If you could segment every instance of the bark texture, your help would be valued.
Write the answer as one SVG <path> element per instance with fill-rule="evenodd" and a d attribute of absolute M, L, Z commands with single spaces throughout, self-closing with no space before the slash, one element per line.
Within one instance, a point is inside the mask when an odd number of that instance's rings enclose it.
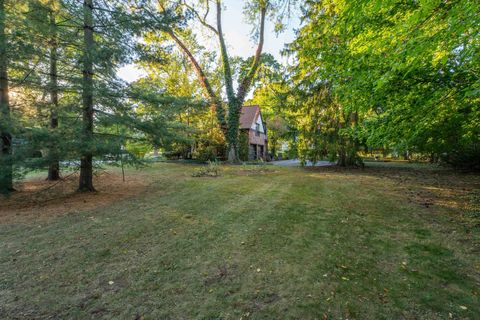
<path fill-rule="evenodd" d="M 8 66 L 7 46 L 5 18 L 5 0 L 0 0 L 0 193 L 6 194 L 14 190 L 13 187 L 13 174 L 12 151 L 12 136 L 10 132 L 11 128 L 11 123 L 9 99 Z"/>
<path fill-rule="evenodd" d="M 79 191 L 84 192 L 90 192 L 95 191 L 93 184 L 93 156 L 90 150 L 90 145 L 93 141 L 93 118 L 94 114 L 93 101 L 93 56 L 94 52 L 93 23 L 93 0 L 84 0 L 84 36 L 83 69 L 83 90 L 82 94 L 83 102 L 83 133 L 86 144 L 86 150 L 81 158 L 81 163 L 79 185 Z"/>
<path fill-rule="evenodd" d="M 52 9 L 50 15 L 50 31 L 51 37 L 50 42 L 50 85 L 49 85 L 51 109 L 50 120 L 50 128 L 52 131 L 58 128 L 58 75 L 57 71 L 58 51 L 58 46 L 56 26 L 55 13 Z M 60 168 L 58 158 L 57 146 L 55 145 L 50 146 L 49 154 L 52 159 L 49 167 L 47 180 L 52 181 L 60 180 Z"/>

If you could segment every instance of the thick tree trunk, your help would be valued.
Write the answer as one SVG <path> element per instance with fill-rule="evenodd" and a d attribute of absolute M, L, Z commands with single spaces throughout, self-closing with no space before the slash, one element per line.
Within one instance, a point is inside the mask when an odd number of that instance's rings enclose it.
<path fill-rule="evenodd" d="M 217 26 L 223 64 L 224 70 L 224 75 L 229 103 L 227 141 L 229 151 L 228 154 L 228 160 L 231 162 L 239 162 L 238 149 L 238 144 L 239 122 L 242 107 L 246 97 L 259 66 L 260 66 L 264 42 L 265 22 L 267 7 L 265 6 L 261 9 L 260 16 L 259 42 L 255 54 L 253 63 L 249 71 L 245 77 L 240 80 L 240 84 L 236 95 L 233 94 L 231 72 L 227 50 L 221 27 L 221 8 L 220 1 L 217 0 Z"/>
<path fill-rule="evenodd" d="M 13 174 L 12 151 L 12 137 L 10 133 L 11 119 L 10 114 L 9 97 L 8 72 L 7 43 L 5 31 L 5 7 L 4 0 L 0 0 L 0 193 L 6 194 L 14 190 L 13 187 Z"/>
<path fill-rule="evenodd" d="M 231 145 L 228 150 L 228 155 L 227 160 L 232 163 L 236 163 L 240 162 L 238 155 L 238 149 L 236 146 L 232 145 Z"/>
<path fill-rule="evenodd" d="M 212 101 L 212 109 L 215 109 L 218 121 L 226 139 L 228 151 L 228 160 L 232 162 L 239 162 L 238 151 L 239 118 L 242 106 L 261 61 L 261 55 L 263 50 L 265 26 L 265 21 L 268 3 L 263 6 L 260 13 L 260 26 L 259 41 L 252 66 L 246 76 L 239 80 L 240 84 L 236 94 L 233 89 L 233 83 L 232 74 L 228 52 L 222 29 L 222 11 L 221 0 L 216 0 L 217 20 L 217 29 L 210 25 L 191 6 L 187 6 L 197 17 L 202 24 L 214 32 L 219 37 L 220 48 L 228 105 L 228 118 L 221 100 L 212 88 L 208 79 L 199 64 L 194 57 L 192 53 L 182 41 L 176 36 L 172 30 L 166 31 L 169 35 L 177 44 L 187 56 L 192 64 L 199 80 L 206 92 L 206 96 Z"/>
<path fill-rule="evenodd" d="M 230 65 L 230 61 L 225 40 L 223 33 L 222 22 L 222 13 L 221 0 L 217 0 L 217 33 L 219 40 L 221 57 L 222 61 L 227 98 L 230 104 L 235 103 L 236 98 L 233 87 L 233 81 L 231 69 Z"/>
<path fill-rule="evenodd" d="M 227 137 L 226 135 L 227 140 L 228 152 L 228 161 L 234 163 L 240 162 L 239 157 L 238 146 L 239 123 L 242 104 L 237 102 L 233 104 L 229 104 L 228 126 Z"/>
<path fill-rule="evenodd" d="M 56 27 L 55 14 L 52 10 L 50 13 L 51 40 L 50 55 L 50 96 L 51 102 L 50 129 L 53 131 L 58 128 L 58 87 L 57 64 L 58 56 L 57 52 L 58 44 L 57 40 Z M 49 167 L 47 180 L 51 181 L 55 181 L 60 179 L 60 170 L 59 161 L 57 155 L 57 150 L 56 146 L 51 146 L 49 153 L 51 160 Z"/>
<path fill-rule="evenodd" d="M 84 0 L 84 30 L 83 75 L 83 127 L 84 125 L 83 132 L 84 138 L 87 143 L 87 151 L 85 151 L 81 158 L 81 163 L 79 185 L 79 191 L 84 192 L 96 191 L 93 186 L 93 156 L 90 150 L 90 144 L 93 143 L 93 117 L 94 113 L 93 102 L 93 56 L 94 52 L 93 23 L 93 0 Z"/>

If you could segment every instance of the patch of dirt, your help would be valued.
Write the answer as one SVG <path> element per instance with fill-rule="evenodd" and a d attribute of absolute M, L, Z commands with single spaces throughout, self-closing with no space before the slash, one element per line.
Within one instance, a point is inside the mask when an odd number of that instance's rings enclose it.
<path fill-rule="evenodd" d="M 210 286 L 214 284 L 223 282 L 229 280 L 230 280 L 235 277 L 236 270 L 237 266 L 235 265 L 227 266 L 229 265 L 226 264 L 219 266 L 215 272 L 209 276 L 204 280 L 204 285 L 206 286 Z"/>
<path fill-rule="evenodd" d="M 116 174 L 109 172 L 102 172 L 94 175 L 94 186 L 97 192 L 87 193 L 81 193 L 77 192 L 78 182 L 78 174 L 71 175 L 60 181 L 52 182 L 40 178 L 22 182 L 15 185 L 17 191 L 8 196 L 4 196 L 0 195 L 0 224 L 19 223 L 27 223 L 39 219 L 43 219 L 96 209 L 121 200 L 136 196 L 146 189 L 149 182 L 139 176 L 128 176 L 125 182 L 122 181 L 122 177 Z"/>
<path fill-rule="evenodd" d="M 267 292 L 264 293 L 256 292 L 254 296 L 249 301 L 239 302 L 234 303 L 235 307 L 244 311 L 244 316 L 247 318 L 251 317 L 255 318 L 254 314 L 259 311 L 263 310 L 269 306 L 276 303 L 282 299 L 282 297 L 275 293 Z"/>

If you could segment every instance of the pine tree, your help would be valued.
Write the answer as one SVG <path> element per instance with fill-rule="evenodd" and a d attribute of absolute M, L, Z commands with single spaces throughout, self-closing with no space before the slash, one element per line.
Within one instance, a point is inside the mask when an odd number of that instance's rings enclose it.
<path fill-rule="evenodd" d="M 5 0 L 0 0 L 0 117 L 0 193 L 7 193 L 13 190 L 13 184 L 12 149 L 12 136 L 10 132 L 11 118 L 9 100 L 8 58 L 7 51 L 8 46 L 6 32 L 6 19 Z"/>
<path fill-rule="evenodd" d="M 93 102 L 93 57 L 94 51 L 93 22 L 93 0 L 85 0 L 83 5 L 84 15 L 84 26 L 83 71 L 82 97 L 83 99 L 83 137 L 86 141 L 91 143 L 93 139 L 93 119 L 94 113 Z M 79 191 L 95 191 L 93 184 L 93 156 L 91 152 L 87 151 L 82 155 L 80 169 Z"/>
<path fill-rule="evenodd" d="M 50 82 L 49 86 L 51 107 L 50 114 L 50 127 L 53 131 L 58 128 L 58 110 L 59 106 L 58 95 L 58 70 L 57 66 L 58 54 L 58 41 L 57 36 L 56 13 L 54 6 L 54 1 L 50 1 L 49 23 L 50 23 L 50 64 Z M 50 153 L 54 155 L 49 165 L 48 175 L 47 180 L 54 181 L 60 179 L 60 168 L 59 161 L 56 154 L 56 147 L 52 145 Z"/>

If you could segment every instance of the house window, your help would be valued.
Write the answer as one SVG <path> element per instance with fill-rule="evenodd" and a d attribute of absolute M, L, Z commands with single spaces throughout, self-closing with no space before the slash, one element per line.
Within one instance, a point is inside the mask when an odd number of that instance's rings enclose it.
<path fill-rule="evenodd" d="M 260 136 L 260 124 L 257 123 L 256 126 L 256 136 Z"/>

